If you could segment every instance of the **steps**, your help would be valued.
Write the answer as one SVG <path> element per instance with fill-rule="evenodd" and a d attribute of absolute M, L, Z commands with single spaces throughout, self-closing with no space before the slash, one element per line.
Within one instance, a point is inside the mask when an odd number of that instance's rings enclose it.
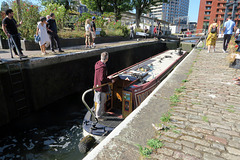
<path fill-rule="evenodd" d="M 11 100 L 12 98 L 14 105 L 15 103 L 15 109 L 17 113 L 17 117 L 24 117 L 30 113 L 30 109 L 28 105 L 25 88 L 24 84 L 24 80 L 22 68 L 21 62 L 15 62 L 7 64 L 8 71 L 11 83 L 11 89 L 12 87 L 11 94 Z"/>

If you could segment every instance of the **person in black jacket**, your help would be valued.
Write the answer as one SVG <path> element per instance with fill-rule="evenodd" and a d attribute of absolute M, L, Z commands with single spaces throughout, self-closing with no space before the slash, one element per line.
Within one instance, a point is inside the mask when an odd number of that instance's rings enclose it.
<path fill-rule="evenodd" d="M 6 14 L 7 16 L 3 19 L 2 23 L 2 27 L 4 32 L 8 38 L 9 38 L 13 37 L 12 38 L 14 41 L 16 45 L 16 47 L 14 45 L 13 50 L 16 56 L 17 55 L 18 55 L 23 58 L 28 57 L 24 55 L 23 55 L 21 46 L 20 37 L 20 33 L 19 35 L 18 30 L 17 28 L 21 26 L 22 22 L 22 20 L 18 25 L 15 19 L 13 17 L 14 14 L 12 9 L 8 9 L 6 10 Z M 19 55 L 16 49 L 16 48 L 17 46 L 17 48 L 19 52 Z"/>
<path fill-rule="evenodd" d="M 64 52 L 61 48 L 61 47 L 58 35 L 57 34 L 57 25 L 55 20 L 55 16 L 54 13 L 51 13 L 50 16 L 51 17 L 48 21 L 47 19 L 48 24 L 47 26 L 49 30 L 48 33 L 50 35 L 51 43 L 51 48 L 52 52 L 56 52 L 54 50 L 54 39 L 56 40 L 59 51 L 60 52 Z"/>

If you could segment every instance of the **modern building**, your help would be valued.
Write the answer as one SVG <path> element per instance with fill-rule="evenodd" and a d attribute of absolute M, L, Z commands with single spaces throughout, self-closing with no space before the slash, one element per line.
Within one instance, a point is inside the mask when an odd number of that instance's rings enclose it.
<path fill-rule="evenodd" d="M 223 24 L 224 20 L 224 16 L 226 9 L 226 4 L 228 4 L 234 2 L 234 0 L 201 0 L 200 3 L 198 21 L 197 26 L 197 30 L 208 29 L 209 26 L 213 21 L 216 17 L 218 25 L 220 26 Z M 238 2 L 236 8 L 235 7 L 234 19 L 237 24 L 239 24 L 240 18 L 240 2 Z M 233 7 L 234 6 L 229 6 L 229 9 L 227 15 L 228 16 L 232 15 Z"/>
<path fill-rule="evenodd" d="M 152 6 L 151 9 L 151 15 L 153 18 L 157 18 L 168 22 L 174 24 L 179 22 L 179 18 L 182 17 L 186 17 L 188 16 L 189 0 L 169 0 L 169 3 L 166 3 L 158 2 L 156 6 Z M 187 21 L 182 21 L 180 22 L 183 23 L 187 24 Z M 182 20 L 182 18 L 180 19 Z"/>

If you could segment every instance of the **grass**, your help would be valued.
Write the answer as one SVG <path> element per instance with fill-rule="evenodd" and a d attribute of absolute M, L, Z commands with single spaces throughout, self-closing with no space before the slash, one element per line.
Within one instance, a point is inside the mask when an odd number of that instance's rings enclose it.
<path fill-rule="evenodd" d="M 152 151 L 152 149 L 145 147 L 140 146 L 142 145 L 136 145 L 139 147 L 139 151 L 141 155 L 145 157 L 149 157 L 151 155 Z"/>
<path fill-rule="evenodd" d="M 193 105 L 201 105 L 201 103 L 199 102 L 192 102 Z"/>
<path fill-rule="evenodd" d="M 75 38 L 84 37 L 84 33 L 85 33 L 83 30 L 79 31 L 75 30 L 71 31 L 62 31 L 64 30 L 61 31 L 58 33 L 59 37 L 64 38 Z"/>
<path fill-rule="evenodd" d="M 193 71 L 192 67 L 187 74 L 186 72 L 186 75 L 190 75 Z"/>
<path fill-rule="evenodd" d="M 179 95 L 174 94 L 174 95 L 170 97 L 170 100 L 172 103 L 176 103 L 180 102 Z"/>
<path fill-rule="evenodd" d="M 208 122 L 208 120 L 207 116 L 204 116 L 202 117 L 203 121 Z"/>
<path fill-rule="evenodd" d="M 234 108 L 236 107 L 234 105 L 230 105 L 226 110 L 231 113 L 234 113 L 235 112 Z"/>
<path fill-rule="evenodd" d="M 181 87 L 174 90 L 178 93 L 179 93 L 183 92 L 185 88 L 186 90 L 186 87 L 184 86 Z"/>
<path fill-rule="evenodd" d="M 161 141 L 158 139 L 150 139 L 149 141 L 148 139 L 147 145 L 154 149 L 157 149 L 162 147 L 163 145 L 162 141 Z"/>
<path fill-rule="evenodd" d="M 124 35 L 121 29 L 114 30 L 112 29 L 108 29 L 104 32 L 106 32 L 107 36 L 124 36 Z"/>
<path fill-rule="evenodd" d="M 189 80 L 185 79 L 181 81 L 184 83 L 189 82 Z"/>
<path fill-rule="evenodd" d="M 225 110 L 229 111 L 228 112 L 234 113 L 236 111 L 234 110 L 229 108 Z"/>
<path fill-rule="evenodd" d="M 161 118 L 159 119 L 163 122 L 169 122 L 170 120 L 171 114 L 172 113 L 168 112 L 164 114 L 163 114 Z"/>
<path fill-rule="evenodd" d="M 174 133 L 179 134 L 182 132 L 179 130 L 173 130 Z"/>
<path fill-rule="evenodd" d="M 235 106 L 231 105 L 230 104 L 229 108 L 235 108 Z"/>

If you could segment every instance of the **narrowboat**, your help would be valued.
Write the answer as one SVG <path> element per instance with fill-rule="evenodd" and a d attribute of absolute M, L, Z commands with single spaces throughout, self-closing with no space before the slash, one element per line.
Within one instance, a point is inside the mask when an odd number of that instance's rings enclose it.
<path fill-rule="evenodd" d="M 107 114 L 105 117 L 104 121 L 99 121 L 95 116 L 94 111 L 95 105 L 91 109 L 87 104 L 84 99 L 85 95 L 89 92 L 94 91 L 94 88 L 85 91 L 82 97 L 82 100 L 84 104 L 88 109 L 83 121 L 83 133 L 84 137 L 88 135 L 93 136 L 98 143 L 110 133 L 135 109 L 146 99 L 159 84 L 174 68 L 187 54 L 184 50 L 179 49 L 177 50 L 168 50 L 140 62 L 122 70 L 116 73 L 112 74 L 112 76 L 118 78 L 113 84 L 109 84 L 110 91 L 107 95 L 107 100 L 105 104 L 105 111 Z"/>

